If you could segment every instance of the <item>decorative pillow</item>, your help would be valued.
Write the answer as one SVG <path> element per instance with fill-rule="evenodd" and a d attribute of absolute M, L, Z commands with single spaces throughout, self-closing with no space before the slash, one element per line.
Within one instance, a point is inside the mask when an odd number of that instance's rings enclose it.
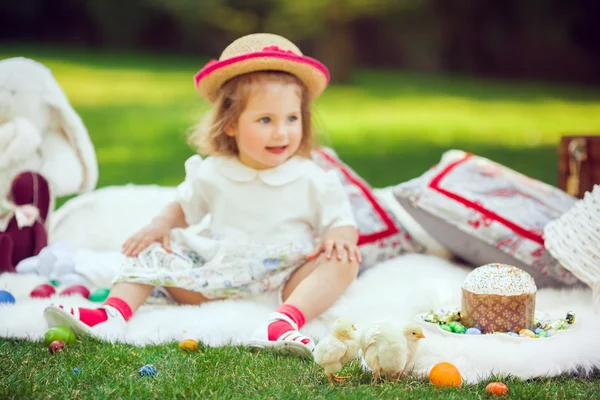
<path fill-rule="evenodd" d="M 540 287 L 547 286 L 571 285 L 579 281 L 547 252 L 544 246 L 543 231 L 546 224 L 559 217 L 575 203 L 576 199 L 556 188 L 525 176 L 487 159 L 457 150 L 452 150 L 445 153 L 439 163 L 420 177 L 394 187 L 394 194 L 403 207 L 436 239 L 453 253 L 476 266 L 495 262 L 514 265 L 529 272 Z"/>
<path fill-rule="evenodd" d="M 379 202 L 368 184 L 364 181 L 351 169 L 340 160 L 335 152 L 328 148 L 320 148 L 312 153 L 313 160 L 324 169 L 336 171 L 349 197 L 354 216 L 360 233 L 358 243 L 361 250 L 363 261 L 360 267 L 361 271 L 369 268 L 381 262 L 405 253 L 424 252 L 425 248 L 418 242 L 414 240 L 407 230 L 383 204 Z"/>

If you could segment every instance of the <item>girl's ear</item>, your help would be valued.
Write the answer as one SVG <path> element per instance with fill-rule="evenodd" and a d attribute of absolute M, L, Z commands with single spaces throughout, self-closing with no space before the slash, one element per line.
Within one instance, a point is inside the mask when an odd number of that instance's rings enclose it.
<path fill-rule="evenodd" d="M 228 125 L 225 129 L 226 136 L 227 135 L 231 137 L 235 137 L 235 127 L 231 125 Z"/>

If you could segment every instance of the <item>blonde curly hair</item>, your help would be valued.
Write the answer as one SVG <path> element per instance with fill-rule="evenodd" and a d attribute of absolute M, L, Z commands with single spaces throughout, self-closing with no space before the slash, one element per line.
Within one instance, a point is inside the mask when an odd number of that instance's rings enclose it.
<path fill-rule="evenodd" d="M 212 108 L 203 120 L 193 128 L 188 137 L 188 142 L 199 153 L 205 155 L 238 155 L 239 153 L 235 137 L 225 134 L 227 130 L 235 127 L 240 116 L 244 110 L 248 99 L 256 87 L 268 82 L 280 83 L 286 85 L 296 85 L 300 91 L 301 101 L 301 107 L 302 137 L 300 146 L 297 154 L 309 157 L 316 141 L 313 135 L 311 105 L 307 89 L 303 83 L 293 75 L 286 72 L 274 71 L 258 71 L 237 76 L 226 82 L 220 89 Z"/>

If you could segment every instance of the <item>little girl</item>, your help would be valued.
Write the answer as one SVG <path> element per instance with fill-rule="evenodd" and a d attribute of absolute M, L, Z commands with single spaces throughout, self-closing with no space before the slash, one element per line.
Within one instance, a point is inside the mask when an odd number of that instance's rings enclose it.
<path fill-rule="evenodd" d="M 186 178 L 178 187 L 176 199 L 147 226 L 127 240 L 122 249 L 127 258 L 103 306 L 97 309 L 77 308 L 53 305 L 46 308 L 44 314 L 49 326 L 68 325 L 76 332 L 100 336 L 109 332 L 124 331 L 125 324 L 150 295 L 153 287 L 163 287 L 176 302 L 195 305 L 220 299 L 249 297 L 272 291 L 279 291 L 281 304 L 248 344 L 258 348 L 271 347 L 283 352 L 312 357 L 313 341 L 299 332 L 303 325 L 326 310 L 356 277 L 361 256 L 357 247 L 358 235 L 347 196 L 336 176 L 321 169 L 309 158 L 312 147 L 311 102 L 323 92 L 329 80 L 328 69 L 317 60 L 304 56 L 294 44 L 282 37 L 270 34 L 252 34 L 236 40 L 225 49 L 219 60 L 210 61 L 194 78 L 199 94 L 213 104 L 208 126 L 193 132 L 191 139 L 201 153 L 211 155 L 203 160 L 196 154 L 185 162 Z M 199 234 L 181 229 L 201 222 L 206 215 L 210 215 L 209 228 Z"/>

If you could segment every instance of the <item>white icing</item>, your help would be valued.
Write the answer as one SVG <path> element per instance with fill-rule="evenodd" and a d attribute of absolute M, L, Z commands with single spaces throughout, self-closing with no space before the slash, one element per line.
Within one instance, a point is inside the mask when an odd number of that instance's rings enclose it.
<path fill-rule="evenodd" d="M 473 271 L 465 278 L 462 288 L 470 292 L 478 294 L 489 294 L 504 295 L 508 296 L 515 295 L 536 293 L 537 289 L 534 279 L 526 272 L 516 267 L 503 264 L 488 264 L 477 268 Z"/>

